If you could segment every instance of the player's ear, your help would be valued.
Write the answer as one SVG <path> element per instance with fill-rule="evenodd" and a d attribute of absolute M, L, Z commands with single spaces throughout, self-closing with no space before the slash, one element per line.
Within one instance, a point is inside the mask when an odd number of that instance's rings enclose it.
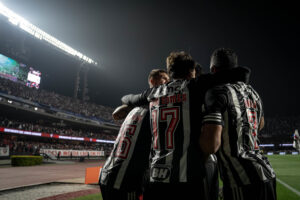
<path fill-rule="evenodd" d="M 212 73 L 216 73 L 217 71 L 215 66 L 214 65 L 210 67 L 211 74 Z"/>
<path fill-rule="evenodd" d="M 151 80 L 150 78 L 148 82 L 150 87 L 151 89 L 155 84 L 155 82 L 153 78 L 151 78 Z"/>
<path fill-rule="evenodd" d="M 196 69 L 194 69 L 190 71 L 190 78 L 196 78 Z"/>

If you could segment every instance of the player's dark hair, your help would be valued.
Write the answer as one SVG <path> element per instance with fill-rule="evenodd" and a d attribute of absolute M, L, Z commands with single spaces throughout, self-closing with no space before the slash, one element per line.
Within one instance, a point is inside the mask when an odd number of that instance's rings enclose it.
<path fill-rule="evenodd" d="M 211 61 L 210 64 L 211 68 L 213 66 L 218 69 L 227 69 L 234 68 L 238 66 L 238 58 L 236 54 L 232 49 L 226 48 L 219 48 L 214 51 L 211 57 Z"/>
<path fill-rule="evenodd" d="M 160 78 L 162 72 L 163 73 L 167 74 L 167 72 L 165 70 L 161 69 L 154 69 L 152 70 L 151 70 L 148 77 L 148 81 L 151 79 L 155 79 L 156 80 Z"/>
<path fill-rule="evenodd" d="M 171 52 L 169 56 L 168 56 L 166 60 L 167 62 L 167 71 L 170 77 L 175 79 L 180 78 L 184 78 L 188 77 L 193 69 L 195 69 L 195 62 L 192 58 L 191 55 L 183 51 L 179 51 L 181 52 Z"/>

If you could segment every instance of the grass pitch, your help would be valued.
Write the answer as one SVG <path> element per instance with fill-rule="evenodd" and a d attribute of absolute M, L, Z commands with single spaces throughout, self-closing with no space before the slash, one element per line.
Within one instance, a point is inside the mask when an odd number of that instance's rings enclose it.
<path fill-rule="evenodd" d="M 300 193 L 300 155 L 271 155 L 273 156 L 268 156 L 269 160 L 275 171 L 278 179 L 279 179 L 288 185 L 296 190 Z M 278 200 L 287 200 L 285 199 L 294 200 L 299 200 L 300 198 L 296 193 L 290 190 L 283 185 L 277 181 L 277 192 Z"/>
<path fill-rule="evenodd" d="M 300 192 L 300 155 L 271 155 L 273 156 L 268 156 L 269 160 L 275 171 L 278 179 L 279 179 L 291 187 L 298 191 L 298 194 L 297 194 L 289 189 L 285 186 L 278 182 L 277 183 L 277 194 L 278 200 L 299 200 L 300 198 L 299 194 Z M 73 200 L 102 200 L 102 198 L 100 194 L 91 194 L 93 195 L 89 195 L 82 197 L 80 197 Z"/>

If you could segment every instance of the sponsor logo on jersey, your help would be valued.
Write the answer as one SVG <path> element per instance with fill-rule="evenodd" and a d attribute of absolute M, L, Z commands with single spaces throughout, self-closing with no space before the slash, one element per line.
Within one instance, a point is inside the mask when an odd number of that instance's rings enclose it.
<path fill-rule="evenodd" d="M 162 181 L 166 179 L 170 176 L 171 172 L 170 168 L 165 166 L 156 166 L 152 167 L 150 174 L 151 174 L 151 178 L 157 181 Z"/>

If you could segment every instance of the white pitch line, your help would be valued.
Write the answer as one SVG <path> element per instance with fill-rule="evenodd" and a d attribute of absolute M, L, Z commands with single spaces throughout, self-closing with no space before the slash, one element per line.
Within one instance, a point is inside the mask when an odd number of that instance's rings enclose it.
<path fill-rule="evenodd" d="M 290 190 L 295 193 L 299 196 L 300 196 L 300 192 L 287 184 L 279 179 L 277 177 L 276 179 L 277 181 Z"/>

